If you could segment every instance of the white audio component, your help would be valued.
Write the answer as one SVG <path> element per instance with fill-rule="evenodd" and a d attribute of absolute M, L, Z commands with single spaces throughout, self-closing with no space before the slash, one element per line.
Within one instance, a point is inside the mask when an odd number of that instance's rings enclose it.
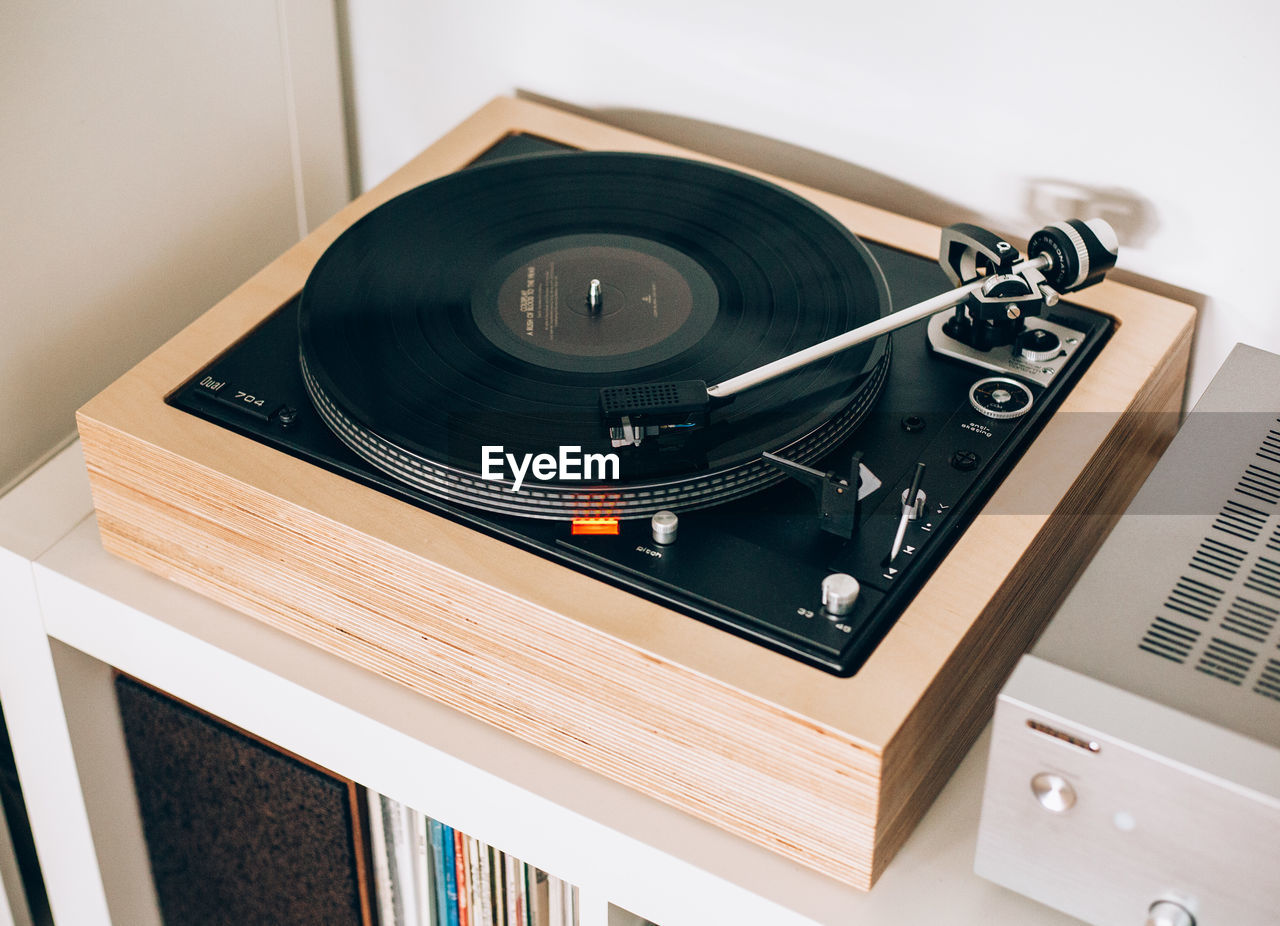
<path fill-rule="evenodd" d="M 1022 660 L 998 697 L 975 868 L 980 875 L 1098 926 L 1275 926 L 1280 918 L 1280 357 L 1242 345 L 1236 347 L 1034 649 Z"/>

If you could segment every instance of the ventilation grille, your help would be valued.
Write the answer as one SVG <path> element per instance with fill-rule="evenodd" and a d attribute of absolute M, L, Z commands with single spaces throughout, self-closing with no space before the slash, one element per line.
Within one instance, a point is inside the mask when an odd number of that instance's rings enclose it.
<path fill-rule="evenodd" d="M 1182 577 L 1176 584 L 1164 605 L 1169 609 L 1200 620 L 1207 620 L 1211 618 L 1223 595 L 1222 590 L 1190 578 Z"/>
<path fill-rule="evenodd" d="M 1197 550 L 1190 563 L 1191 567 L 1222 579 L 1230 580 L 1234 578 L 1245 558 L 1246 552 L 1233 545 L 1207 537 Z"/>
<path fill-rule="evenodd" d="M 1251 542 L 1257 539 L 1265 526 L 1267 518 L 1266 512 L 1233 500 L 1225 504 L 1213 526 L 1217 530 L 1238 538 Z"/>
<path fill-rule="evenodd" d="M 1157 617 L 1148 629 L 1139 645 L 1140 649 L 1178 663 L 1183 663 L 1202 632 L 1163 617 Z"/>
<path fill-rule="evenodd" d="M 1237 485 L 1236 490 L 1240 494 L 1268 504 L 1273 505 L 1280 501 L 1280 474 L 1270 469 L 1251 463 Z"/>
<path fill-rule="evenodd" d="M 1239 686 L 1244 680 L 1257 656 L 1256 652 L 1228 642 L 1218 637 L 1212 637 L 1196 667 L 1199 671 Z"/>
<path fill-rule="evenodd" d="M 1257 453 L 1258 457 L 1273 463 L 1280 463 L 1280 431 L 1273 428 L 1268 433 Z M 1280 418 L 1276 421 L 1280 424 Z"/>
<path fill-rule="evenodd" d="M 1258 643 L 1264 643 L 1276 625 L 1280 612 L 1275 609 L 1243 597 L 1237 597 L 1230 606 L 1222 620 L 1222 627 L 1240 636 Z"/>
<path fill-rule="evenodd" d="M 1257 693 L 1280 702 L 1280 660 L 1273 658 L 1268 660 L 1253 690 Z"/>
<path fill-rule="evenodd" d="M 1264 556 L 1259 556 L 1258 560 L 1244 584 L 1246 588 L 1254 590 L 1280 600 L 1280 562 Z"/>
<path fill-rule="evenodd" d="M 1280 656 L 1273 655 L 1280 647 L 1280 447 L 1280 428 L 1270 421 L 1253 458 L 1245 463 L 1227 498 L 1213 518 L 1209 531 L 1192 553 L 1186 569 L 1166 595 L 1160 614 L 1152 618 L 1137 646 L 1145 653 L 1194 669 L 1197 673 L 1280 702 Z"/>

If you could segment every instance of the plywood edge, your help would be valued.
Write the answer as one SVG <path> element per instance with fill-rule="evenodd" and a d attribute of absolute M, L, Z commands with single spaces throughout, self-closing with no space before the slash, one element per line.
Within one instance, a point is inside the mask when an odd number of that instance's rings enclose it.
<path fill-rule="evenodd" d="M 340 525 L 324 524 L 313 513 L 194 466 L 157 448 L 140 447 L 129 436 L 85 420 L 84 442 L 104 545 L 114 553 L 396 682 L 802 863 L 816 864 L 847 884 L 868 882 L 880 759 L 848 740 L 679 665 L 653 658 L 576 621 L 497 589 L 481 586 L 406 551 Z"/>

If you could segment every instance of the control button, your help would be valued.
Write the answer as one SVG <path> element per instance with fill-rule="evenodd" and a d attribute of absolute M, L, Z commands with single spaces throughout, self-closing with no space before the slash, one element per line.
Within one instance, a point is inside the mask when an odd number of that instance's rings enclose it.
<path fill-rule="evenodd" d="M 1019 358 L 1032 363 L 1042 363 L 1056 357 L 1061 350 L 1061 341 L 1058 335 L 1046 329 L 1036 328 L 1030 328 L 1023 331 L 1015 341 L 1015 352 Z"/>
<path fill-rule="evenodd" d="M 1034 776 L 1031 781 L 1032 791 L 1038 801 L 1045 809 L 1055 813 L 1064 813 L 1072 808 L 1076 801 L 1076 791 L 1063 777 L 1052 773 L 1043 772 Z"/>
<path fill-rule="evenodd" d="M 977 381 L 970 389 L 969 396 L 972 407 L 984 416 L 998 420 L 1017 418 L 1029 411 L 1034 400 L 1029 388 L 1018 381 L 1005 377 L 992 377 Z"/>
<path fill-rule="evenodd" d="M 950 459 L 950 465 L 954 468 L 963 472 L 968 472 L 974 470 L 978 465 L 980 461 L 980 456 L 975 452 L 968 450 L 957 450 L 952 455 Z"/>
<path fill-rule="evenodd" d="M 677 515 L 673 511 L 667 510 L 661 510 L 653 515 L 651 519 L 651 532 L 653 540 L 659 544 L 666 545 L 676 542 L 679 520 Z"/>
<path fill-rule="evenodd" d="M 925 429 L 926 423 L 924 418 L 915 414 L 903 417 L 900 423 L 903 430 L 909 433 L 916 433 Z"/>
<path fill-rule="evenodd" d="M 1150 906 L 1145 926 L 1195 926 L 1195 919 L 1191 914 L 1182 904 L 1169 900 L 1158 900 Z"/>
<path fill-rule="evenodd" d="M 822 603 L 829 616 L 838 617 L 848 614 L 852 610 L 860 591 L 860 585 L 855 577 L 842 573 L 837 573 L 826 576 L 822 583 Z"/>
<path fill-rule="evenodd" d="M 925 493 L 920 489 L 927 465 L 922 462 L 917 462 L 909 488 L 904 491 L 902 497 L 902 511 L 889 554 L 885 562 L 892 574 L 892 563 L 902 549 L 906 531 L 909 522 L 916 519 L 923 513 L 925 502 Z"/>

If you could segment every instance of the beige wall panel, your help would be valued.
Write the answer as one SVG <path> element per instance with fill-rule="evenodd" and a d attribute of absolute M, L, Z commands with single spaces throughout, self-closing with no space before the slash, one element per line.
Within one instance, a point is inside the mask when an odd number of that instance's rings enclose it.
<path fill-rule="evenodd" d="M 243 1 L 176 5 L 158 0 L 105 4 L 51 2 L 0 4 L 0 324 L 0 489 L 74 432 L 73 409 L 299 237 L 298 177 L 308 178 L 307 212 L 334 211 L 345 199 L 346 183 L 332 5 Z M 291 92 L 306 97 L 295 114 Z"/>

